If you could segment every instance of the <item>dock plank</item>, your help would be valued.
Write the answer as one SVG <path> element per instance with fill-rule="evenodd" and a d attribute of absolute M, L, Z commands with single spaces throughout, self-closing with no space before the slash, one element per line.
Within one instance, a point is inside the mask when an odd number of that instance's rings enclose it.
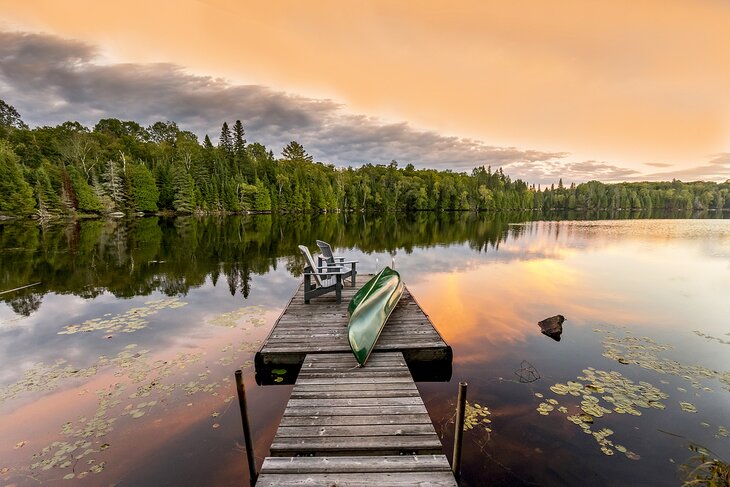
<path fill-rule="evenodd" d="M 387 456 L 332 457 L 295 457 L 291 458 L 271 457 L 266 459 L 263 466 L 268 472 L 285 474 L 290 473 L 311 474 L 338 473 L 388 473 L 399 472 L 403 473 L 410 472 L 450 472 L 448 461 L 444 455 L 424 455 L 420 456 L 401 456 L 397 457 Z"/>
<path fill-rule="evenodd" d="M 372 276 L 360 274 L 355 288 L 347 284 L 343 290 L 341 303 L 337 304 L 333 293 L 312 299 L 310 304 L 304 304 L 303 285 L 299 287 L 277 321 L 256 355 L 257 367 L 271 367 L 279 365 L 300 365 L 307 354 L 350 353 L 347 331 L 348 316 L 347 307 L 353 295 Z M 450 361 L 453 353 L 406 287 L 401 299 L 389 318 L 375 347 L 375 352 L 400 351 L 408 362 L 428 362 L 432 360 Z"/>
<path fill-rule="evenodd" d="M 257 487 L 283 487 L 314 486 L 329 487 L 333 486 L 342 487 L 380 487 L 387 486 L 392 487 L 422 485 L 438 487 L 442 486 L 455 487 L 456 483 L 450 472 L 408 472 L 371 473 L 365 474 L 360 472 L 354 473 L 336 473 L 314 474 L 279 474 L 263 475 L 257 482 Z"/>

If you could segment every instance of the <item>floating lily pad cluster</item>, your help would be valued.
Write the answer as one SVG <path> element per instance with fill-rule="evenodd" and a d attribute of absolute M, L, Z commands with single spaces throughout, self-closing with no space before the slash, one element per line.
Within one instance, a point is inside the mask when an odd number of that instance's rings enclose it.
<path fill-rule="evenodd" d="M 558 401 L 554 399 L 550 398 L 540 403 L 537 409 L 539 414 L 547 416 L 550 412 L 554 410 L 556 405 L 558 405 Z M 543 395 L 539 393 L 535 393 L 536 397 L 543 398 Z M 562 412 L 568 412 L 567 411 L 560 411 Z"/>
<path fill-rule="evenodd" d="M 103 331 L 106 333 L 131 333 L 144 328 L 149 324 L 148 317 L 165 309 L 176 309 L 188 304 L 177 297 L 171 297 L 157 300 L 152 300 L 145 302 L 145 306 L 132 308 L 123 313 L 112 316 L 108 314 L 109 318 L 96 318 L 87 320 L 80 324 L 73 324 L 65 326 L 58 334 L 67 335 L 83 332 Z"/>
<path fill-rule="evenodd" d="M 55 389 L 60 381 L 67 378 L 86 377 L 94 376 L 97 372 L 98 366 L 95 365 L 87 368 L 77 368 L 65 360 L 61 359 L 52 364 L 37 363 L 23 373 L 23 377 L 15 383 L 0 388 L 0 404 L 21 394 L 29 392 L 43 391 L 47 391 Z"/>
<path fill-rule="evenodd" d="M 557 395 L 581 397 L 580 403 L 563 406 L 555 399 L 550 398 L 540 403 L 537 408 L 539 414 L 548 415 L 556 409 L 561 413 L 566 415 L 567 419 L 581 428 L 584 433 L 592 435 L 605 455 L 612 455 L 617 451 L 632 459 L 637 459 L 639 456 L 622 445 L 616 444 L 609 438 L 614 432 L 606 427 L 594 431 L 592 426 L 597 419 L 611 413 L 626 414 L 638 416 L 642 414 L 640 409 L 654 408 L 663 410 L 666 406 L 662 401 L 669 396 L 648 382 L 641 381 L 636 383 L 615 371 L 608 372 L 590 367 L 582 371 L 584 375 L 578 376 L 576 381 L 569 381 L 565 384 L 557 383 L 551 386 L 550 390 Z"/>
<path fill-rule="evenodd" d="M 483 406 L 477 403 L 470 403 L 467 401 L 465 405 L 464 422 L 464 431 L 476 428 L 478 426 L 482 427 L 488 434 L 492 432 L 490 425 L 492 421 L 488 418 L 491 414 L 487 406 Z"/>
<path fill-rule="evenodd" d="M 253 306 L 247 306 L 228 312 L 220 314 L 215 317 L 208 320 L 207 324 L 214 326 L 233 328 L 241 328 L 245 317 L 247 322 L 256 327 L 266 323 L 265 321 L 257 317 L 265 314 L 265 307 L 258 305 Z"/>
<path fill-rule="evenodd" d="M 664 401 L 670 396 L 648 382 L 640 381 L 636 383 L 616 371 L 604 371 L 589 367 L 574 381 L 554 384 L 549 390 L 558 395 L 580 397 L 580 403 L 562 407 L 555 399 L 545 399 L 542 393 L 535 393 L 536 397 L 543 400 L 536 408 L 539 414 L 547 416 L 556 410 L 566 415 L 567 419 L 581 428 L 585 433 L 593 436 L 604 454 L 612 455 L 617 451 L 632 459 L 639 459 L 638 455 L 621 445 L 613 443 L 610 437 L 615 433 L 606 427 L 596 431 L 592 425 L 604 415 L 615 413 L 640 416 L 643 408 L 666 409 Z M 627 330 L 624 337 L 617 337 L 612 330 L 595 330 L 606 335 L 603 341 L 604 356 L 625 365 L 632 364 L 658 373 L 675 375 L 690 382 L 696 391 L 714 392 L 711 388 L 702 385 L 701 380 L 716 379 L 725 384 L 725 389 L 730 390 L 730 373 L 717 371 L 701 366 L 682 364 L 659 355 L 673 348 L 669 345 L 658 343 L 648 337 L 635 337 Z M 688 413 L 697 413 L 696 405 L 682 400 L 679 404 L 681 410 Z M 728 430 L 723 426 L 719 426 L 716 437 L 728 437 Z M 677 388 L 681 392 L 688 392 L 682 388 Z M 706 422 L 701 425 L 711 427 Z"/>
<path fill-rule="evenodd" d="M 94 417 L 80 417 L 74 422 L 65 422 L 60 433 L 70 441 L 56 441 L 44 448 L 34 456 L 35 462 L 31 465 L 31 469 L 48 470 L 55 467 L 66 468 L 70 467 L 69 461 L 75 462 L 85 457 L 89 470 L 65 478 L 82 478 L 89 473 L 98 473 L 103 470 L 104 462 L 98 462 L 94 455 L 110 447 L 108 443 L 100 444 L 103 438 L 113 430 L 114 423 L 121 417 L 127 416 L 131 419 L 139 419 L 179 389 L 191 396 L 200 393 L 207 393 L 217 396 L 222 383 L 218 381 L 209 381 L 210 371 L 200 373 L 195 380 L 182 384 L 176 382 L 166 383 L 165 379 L 176 375 L 186 368 L 202 359 L 202 353 L 180 353 L 170 360 L 166 361 L 159 360 L 151 361 L 147 350 L 135 351 L 137 345 L 129 345 L 114 358 L 100 357 L 100 363 L 104 365 L 112 365 L 116 366 L 115 375 L 126 377 L 131 384 L 144 382 L 126 397 L 133 400 L 142 397 L 154 396 L 144 401 L 127 401 L 124 396 L 128 386 L 123 382 L 115 383 L 108 388 L 95 391 L 99 401 Z M 229 396 L 223 401 L 229 403 L 234 396 Z M 224 378 L 222 382 L 227 382 L 231 379 Z M 122 403 L 126 403 L 124 407 L 119 407 Z"/>
<path fill-rule="evenodd" d="M 106 435 L 113 431 L 115 422 L 124 417 L 134 420 L 144 417 L 164 402 L 177 390 L 190 396 L 202 393 L 218 397 L 223 387 L 229 387 L 230 377 L 219 380 L 211 380 L 211 371 L 207 368 L 188 381 L 172 380 L 203 360 L 204 354 L 200 352 L 182 352 L 167 360 L 153 359 L 150 351 L 130 343 L 114 357 L 101 356 L 93 366 L 81 370 L 62 360 L 52 365 L 38 364 L 24 374 L 23 379 L 0 390 L 0 403 L 23 393 L 54 389 L 61 380 L 74 377 L 91 377 L 103 368 L 112 368 L 114 376 L 121 379 L 105 389 L 97 390 L 97 408 L 92 417 L 82 416 L 61 426 L 60 435 L 66 441 L 54 441 L 34 454 L 29 470 L 74 469 L 66 474 L 62 478 L 77 479 L 103 471 L 106 463 L 98 459 L 99 454 L 111 446 L 103 440 Z M 252 353 L 259 347 L 257 341 L 247 338 L 237 345 L 232 343 L 220 350 L 224 355 L 216 361 L 220 364 L 230 364 L 239 361 L 241 352 Z M 257 315 L 263 312 L 263 307 L 245 307 L 236 312 L 237 327 L 248 329 L 259 326 Z M 152 313 L 175 304 L 169 300 L 149 302 L 157 307 Z M 253 367 L 253 360 L 246 360 L 240 365 L 241 369 Z M 229 404 L 235 396 L 229 394 L 222 402 Z M 246 316 L 250 317 L 243 325 L 239 322 Z M 11 471 L 10 467 L 3 467 L 3 474 Z M 211 417 L 215 418 L 222 413 L 216 411 Z M 88 394 L 88 390 L 84 389 L 78 395 Z M 216 422 L 212 428 L 221 426 Z"/>
<path fill-rule="evenodd" d="M 702 385 L 701 380 L 714 379 L 720 381 L 726 391 L 730 391 L 730 371 L 718 371 L 699 365 L 685 365 L 674 360 L 658 356 L 661 352 L 673 349 L 670 345 L 660 344 L 648 337 L 635 337 L 627 330 L 624 337 L 617 337 L 612 330 L 606 330 L 596 329 L 595 331 L 606 334 L 602 342 L 604 349 L 603 356 L 623 364 L 633 364 L 658 373 L 674 375 L 690 382 L 691 386 L 698 391 L 714 392 L 712 388 Z"/>
<path fill-rule="evenodd" d="M 121 396 L 125 386 L 121 384 L 114 384 L 108 389 L 102 389 L 95 392 L 99 400 L 94 416 L 90 418 L 81 417 L 74 423 L 68 422 L 63 425 L 61 432 L 69 441 L 55 441 L 33 455 L 34 462 L 30 466 L 30 470 L 49 470 L 55 467 L 62 469 L 72 467 L 75 471 L 65 475 L 63 479 L 83 478 L 90 473 L 101 473 L 107 462 L 97 460 L 94 455 L 109 448 L 109 443 L 101 443 L 100 439 L 113 430 L 113 423 L 118 419 L 108 415 L 110 409 L 115 408 L 121 401 Z M 76 471 L 86 466 L 86 470 Z"/>

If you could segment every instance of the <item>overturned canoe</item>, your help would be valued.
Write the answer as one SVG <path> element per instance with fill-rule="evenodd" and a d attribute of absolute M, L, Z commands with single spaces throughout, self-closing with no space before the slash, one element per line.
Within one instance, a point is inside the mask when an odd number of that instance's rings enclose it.
<path fill-rule="evenodd" d="M 399 273 L 386 266 L 382 271 L 365 284 L 354 296 L 348 307 L 350 317 L 348 325 L 348 336 L 350 345 L 356 359 L 360 365 L 364 365 L 373 349 L 387 320 L 403 294 L 403 286 Z"/>

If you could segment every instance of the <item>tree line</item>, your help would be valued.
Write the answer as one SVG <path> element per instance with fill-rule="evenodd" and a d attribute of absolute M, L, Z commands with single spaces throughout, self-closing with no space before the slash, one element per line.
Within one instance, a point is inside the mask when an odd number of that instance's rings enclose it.
<path fill-rule="evenodd" d="M 216 144 L 206 135 L 202 143 L 194 133 L 180 129 L 174 121 L 157 122 L 145 128 L 136 122 L 110 118 L 100 120 L 92 129 L 73 121 L 54 126 L 29 128 L 13 107 L 0 99 L 0 216 L 34 215 L 44 219 L 76 214 L 141 213 L 169 212 L 188 213 L 290 212 L 456 210 L 683 210 L 730 209 L 730 182 L 650 182 L 607 184 L 596 181 L 565 187 L 562 182 L 543 188 L 506 175 L 501 169 L 478 167 L 470 173 L 415 168 L 412 163 L 400 168 L 397 162 L 341 168 L 315 161 L 297 141 L 290 142 L 278 157 L 260 142 L 247 142 L 244 126 L 239 119 L 231 127 L 224 121 Z"/>

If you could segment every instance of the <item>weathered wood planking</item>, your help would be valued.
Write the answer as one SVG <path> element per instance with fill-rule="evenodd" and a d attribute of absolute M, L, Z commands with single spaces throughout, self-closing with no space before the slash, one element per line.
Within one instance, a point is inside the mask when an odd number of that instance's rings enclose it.
<path fill-rule="evenodd" d="M 276 435 L 271 446 L 271 456 L 368 455 L 431 454 L 441 453 L 441 444 L 401 352 L 374 352 L 365 367 L 358 367 L 353 354 L 308 354 L 302 366 Z"/>
<path fill-rule="evenodd" d="M 304 457 L 284 458 L 270 457 L 265 459 L 257 483 L 257 487 L 283 486 L 336 486 L 340 487 L 365 486 L 407 486 L 420 485 L 456 487 L 456 484 L 445 455 L 425 455 L 409 456 L 365 456 L 343 457 Z"/>
<path fill-rule="evenodd" d="M 310 354 L 304 361 L 271 448 L 271 457 L 265 458 L 256 486 L 285 486 L 310 485 L 333 486 L 418 485 L 456 486 L 447 458 L 441 452 L 442 446 L 401 352 L 378 352 L 372 354 L 366 366 L 360 369 L 352 354 Z"/>
<path fill-rule="evenodd" d="M 347 305 L 357 290 L 373 276 L 358 274 L 355 288 L 346 283 L 343 291 L 341 304 L 336 304 L 333 293 L 317 298 L 312 299 L 310 304 L 304 304 L 303 285 L 301 285 L 275 324 L 269 335 L 256 355 L 256 366 L 297 365 L 301 364 L 307 354 L 320 353 L 350 353 L 346 326 L 348 322 Z M 408 363 L 452 360 L 452 352 L 406 287 L 400 301 L 391 315 L 382 332 L 374 351 L 401 351 Z"/>

